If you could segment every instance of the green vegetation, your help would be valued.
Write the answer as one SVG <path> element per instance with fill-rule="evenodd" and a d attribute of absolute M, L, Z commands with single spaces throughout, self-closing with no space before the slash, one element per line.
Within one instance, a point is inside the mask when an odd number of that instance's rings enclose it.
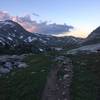
<path fill-rule="evenodd" d="M 74 67 L 73 69 L 74 73 L 73 75 L 72 90 L 72 100 L 100 100 L 100 54 L 91 54 L 87 55 L 81 55 L 73 56 L 73 57 L 71 56 L 73 63 Z"/>
<path fill-rule="evenodd" d="M 50 70 L 50 69 L 52 62 L 49 57 L 49 54 L 48 56 L 41 54 L 35 54 L 37 55 L 33 55 L 26 57 L 25 61 L 29 66 L 27 68 L 23 69 L 18 69 L 10 73 L 9 74 L 2 77 L 0 77 L 0 100 L 40 100 L 43 89 L 44 88 L 48 73 Z"/>

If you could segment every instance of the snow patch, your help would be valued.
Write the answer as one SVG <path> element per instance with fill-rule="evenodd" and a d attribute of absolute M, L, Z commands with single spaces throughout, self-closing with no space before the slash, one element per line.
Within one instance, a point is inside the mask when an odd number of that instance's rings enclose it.
<path fill-rule="evenodd" d="M 12 41 L 14 40 L 10 37 L 7 38 Z"/>
<path fill-rule="evenodd" d="M 41 48 L 38 49 L 42 52 L 45 51 Z"/>
<path fill-rule="evenodd" d="M 46 43 L 48 42 L 40 38 L 39 39 L 42 43 Z"/>
<path fill-rule="evenodd" d="M 56 46 L 55 50 L 58 51 L 64 50 L 61 48 L 57 48 Z"/>
<path fill-rule="evenodd" d="M 36 38 L 34 38 L 30 36 L 28 38 L 28 42 L 32 42 L 33 41 L 38 39 Z"/>
<path fill-rule="evenodd" d="M 1 39 L 0 42 L 2 43 Z"/>
<path fill-rule="evenodd" d="M 20 39 L 24 38 L 22 37 L 24 36 L 20 36 Z"/>
<path fill-rule="evenodd" d="M 16 26 L 11 22 L 7 21 L 0 21 L 1 26 L 0 27 L 0 28 L 4 26 L 5 25 L 10 25 L 12 27 Z"/>
<path fill-rule="evenodd" d="M 13 30 L 16 32 L 18 30 Z"/>

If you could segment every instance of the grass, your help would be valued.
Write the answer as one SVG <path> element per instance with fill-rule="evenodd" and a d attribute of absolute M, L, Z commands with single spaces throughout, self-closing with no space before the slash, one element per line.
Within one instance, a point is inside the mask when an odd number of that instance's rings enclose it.
<path fill-rule="evenodd" d="M 72 56 L 71 58 L 73 62 L 74 67 L 73 69 L 74 73 L 73 75 L 72 90 L 71 92 L 72 96 L 72 100 L 100 100 L 100 54 L 90 54 L 88 55 L 82 55 Z"/>
<path fill-rule="evenodd" d="M 0 100 L 40 100 L 43 89 L 44 88 L 48 73 L 50 70 L 50 69 L 52 62 L 49 57 L 50 56 L 46 56 L 42 54 L 35 54 L 37 55 L 33 55 L 26 57 L 25 61 L 29 66 L 27 68 L 23 69 L 18 69 L 10 73 L 9 74 L 2 77 L 0 77 Z"/>

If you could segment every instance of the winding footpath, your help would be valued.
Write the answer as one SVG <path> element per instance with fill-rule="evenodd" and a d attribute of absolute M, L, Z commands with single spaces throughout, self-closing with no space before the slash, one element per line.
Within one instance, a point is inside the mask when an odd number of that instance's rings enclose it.
<path fill-rule="evenodd" d="M 45 86 L 44 91 L 42 97 L 42 99 L 40 100 L 70 100 L 70 89 L 72 78 L 73 73 L 72 68 L 73 68 L 72 63 L 72 62 L 68 57 L 60 56 L 55 58 L 56 64 L 54 65 L 53 66 L 50 73 L 49 74 L 46 85 Z"/>

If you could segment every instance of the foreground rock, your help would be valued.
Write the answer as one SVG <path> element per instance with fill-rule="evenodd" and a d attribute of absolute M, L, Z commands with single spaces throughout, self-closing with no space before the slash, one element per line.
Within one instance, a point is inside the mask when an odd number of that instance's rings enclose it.
<path fill-rule="evenodd" d="M 11 55 L 13 56 L 9 55 L 2 55 L 4 56 L 0 56 L 0 76 L 4 74 L 6 74 L 10 72 L 14 69 L 21 68 L 26 68 L 28 65 L 24 62 L 24 58 L 28 55 Z"/>
<path fill-rule="evenodd" d="M 70 87 L 72 79 L 72 67 L 73 67 L 70 59 L 63 56 L 59 56 L 61 57 L 58 57 L 54 60 L 57 62 L 56 65 L 54 65 L 48 77 L 46 85 L 43 93 L 42 100 L 70 100 Z"/>
<path fill-rule="evenodd" d="M 0 70 L 0 74 L 5 74 L 10 72 L 10 70 L 6 68 L 1 67 Z"/>

